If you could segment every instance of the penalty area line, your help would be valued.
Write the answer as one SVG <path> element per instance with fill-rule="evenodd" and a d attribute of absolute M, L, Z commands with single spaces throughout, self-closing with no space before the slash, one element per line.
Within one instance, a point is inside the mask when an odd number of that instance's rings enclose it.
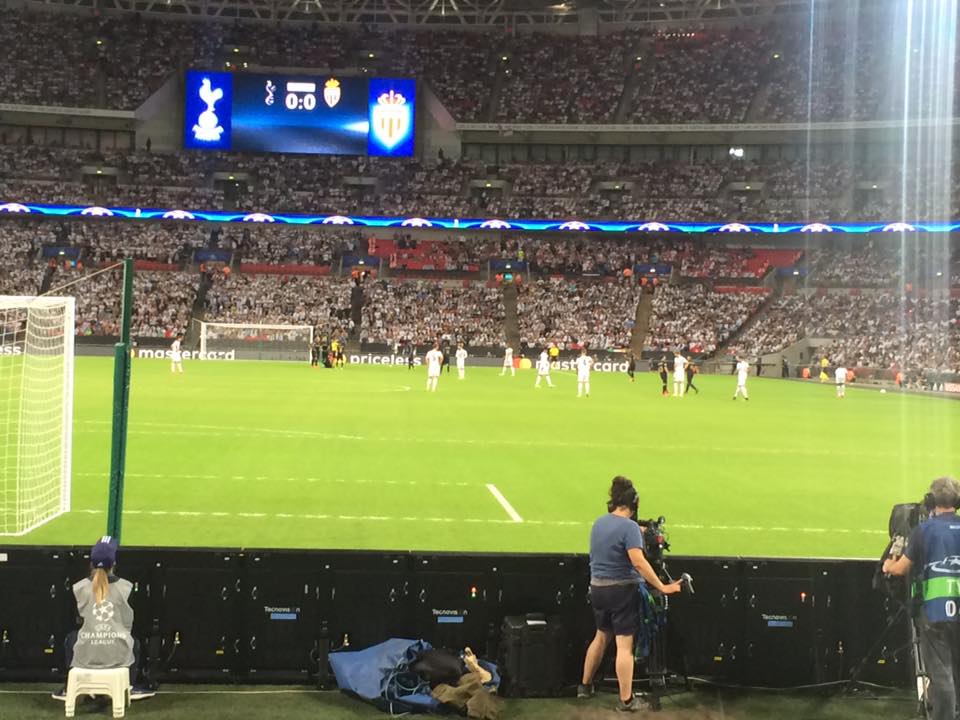
<path fill-rule="evenodd" d="M 514 523 L 522 523 L 523 519 L 499 490 L 492 484 L 486 484 L 486 487 L 503 508 Z"/>

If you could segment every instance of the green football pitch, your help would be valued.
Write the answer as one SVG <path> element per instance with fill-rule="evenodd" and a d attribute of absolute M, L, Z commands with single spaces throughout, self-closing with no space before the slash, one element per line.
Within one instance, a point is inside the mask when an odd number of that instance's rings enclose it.
<path fill-rule="evenodd" d="M 468 368 L 464 382 L 445 372 L 436 393 L 424 392 L 424 368 L 354 366 L 341 370 L 310 369 L 305 363 L 187 362 L 184 375 L 172 375 L 165 360 L 139 359 L 133 365 L 123 540 L 127 545 L 375 549 L 500 552 L 584 552 L 592 520 L 605 511 L 605 495 L 612 475 L 625 474 L 639 486 L 642 516 L 665 515 L 673 553 L 724 556 L 876 557 L 884 547 L 889 510 L 894 503 L 919 500 L 932 477 L 960 473 L 960 402 L 852 388 L 838 401 L 831 386 L 751 377 L 749 402 L 732 401 L 732 376 L 700 376 L 701 394 L 679 399 L 660 397 L 658 377 L 643 372 L 632 385 L 624 375 L 594 374 L 590 398 L 577 399 L 574 373 L 554 372 L 555 389 L 534 389 L 532 370 L 501 378 L 497 368 Z M 110 440 L 112 359 L 77 359 L 72 510 L 15 542 L 35 544 L 89 544 L 105 530 Z"/>

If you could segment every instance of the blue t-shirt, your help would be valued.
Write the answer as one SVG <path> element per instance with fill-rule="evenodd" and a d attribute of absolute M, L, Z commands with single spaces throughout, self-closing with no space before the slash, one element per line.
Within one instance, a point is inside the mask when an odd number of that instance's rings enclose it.
<path fill-rule="evenodd" d="M 639 582 L 643 579 L 631 563 L 627 552 L 631 549 L 643 549 L 643 540 L 639 525 L 631 519 L 610 513 L 600 517 L 593 524 L 590 537 L 590 562 L 591 578 L 612 581 Z"/>

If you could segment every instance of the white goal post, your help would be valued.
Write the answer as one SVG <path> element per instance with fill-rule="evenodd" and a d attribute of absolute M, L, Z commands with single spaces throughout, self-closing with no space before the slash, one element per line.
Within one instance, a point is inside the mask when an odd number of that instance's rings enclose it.
<path fill-rule="evenodd" d="M 71 509 L 71 456 L 74 366 L 75 299 L 71 297 L 0 296 L 0 536 L 23 535 Z"/>
<path fill-rule="evenodd" d="M 309 325 L 257 324 L 210 322 L 200 321 L 200 357 L 213 359 L 227 357 L 234 359 L 310 361 L 312 347 L 314 340 L 314 327 Z"/>

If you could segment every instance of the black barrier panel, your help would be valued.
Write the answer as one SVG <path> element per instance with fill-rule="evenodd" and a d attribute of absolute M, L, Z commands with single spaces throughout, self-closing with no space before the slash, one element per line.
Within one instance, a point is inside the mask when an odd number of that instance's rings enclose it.
<path fill-rule="evenodd" d="M 282 553 L 247 554 L 243 559 L 243 579 L 240 592 L 241 616 L 240 649 L 241 667 L 253 677 L 261 680 L 305 682 L 316 673 L 321 629 L 319 618 L 319 600 L 321 592 L 330 593 L 329 586 L 321 587 L 322 570 L 315 565 L 316 557 Z"/>
<path fill-rule="evenodd" d="M 860 680 L 886 685 L 906 683 L 913 669 L 910 651 L 910 641 L 904 606 L 906 599 L 905 583 L 895 580 L 888 587 L 885 580 L 873 588 L 876 563 L 844 563 L 836 583 L 843 601 L 834 605 L 834 612 L 841 629 L 842 652 L 845 678 L 853 676 Z"/>
<path fill-rule="evenodd" d="M 411 564 L 412 578 L 410 599 L 413 625 L 416 636 L 427 640 L 435 646 L 461 652 L 467 645 L 479 653 L 484 653 L 489 639 L 494 634 L 490 627 L 490 606 L 495 600 L 491 579 L 491 563 L 486 558 L 441 556 L 414 558 Z"/>
<path fill-rule="evenodd" d="M 62 677 L 64 663 L 63 642 L 66 635 L 72 629 L 75 604 L 71 591 L 72 583 L 67 568 L 70 550 L 55 551 L 34 549 L 10 548 L 0 550 L 0 678 L 7 680 L 52 680 Z"/>
<path fill-rule="evenodd" d="M 589 576 L 586 558 L 582 556 L 496 556 L 491 559 L 491 590 L 494 594 L 490 620 L 498 636 L 504 617 L 537 614 L 558 618 L 566 630 L 563 636 L 564 650 L 562 661 L 565 677 L 576 675 L 586 646 L 593 634 L 593 617 L 587 599 Z M 504 654 L 498 643 L 491 643 L 488 649 L 491 658 Z"/>
<path fill-rule="evenodd" d="M 670 630 L 667 658 L 671 669 L 680 670 L 690 675 L 714 677 L 729 682 L 738 682 L 744 649 L 744 616 L 742 562 L 727 560 L 680 559 L 673 558 L 670 564 L 674 572 L 689 572 L 694 578 L 695 596 L 670 596 L 667 622 Z"/>
<path fill-rule="evenodd" d="M 503 617 L 536 613 L 558 619 L 563 635 L 563 679 L 567 686 L 577 683 L 585 646 L 595 630 L 587 593 L 588 573 L 585 556 L 534 556 L 426 554 L 382 554 L 367 552 L 203 551 L 123 548 L 118 573 L 134 583 L 135 632 L 148 656 L 143 664 L 156 680 L 306 681 L 329 687 L 327 652 L 365 648 L 391 637 L 423 638 L 458 650 L 468 644 L 488 659 L 499 656 Z M 890 599 L 870 587 L 875 563 L 686 558 L 671 557 L 671 570 L 693 574 L 696 595 L 671 595 L 667 620 L 666 663 L 668 670 L 748 685 L 794 685 L 848 678 L 857 669 L 861 680 L 902 685 L 911 669 L 905 614 L 884 634 Z M 60 680 L 63 636 L 75 626 L 75 605 L 69 587 L 88 572 L 87 548 L 0 548 L 0 611 L 0 679 Z"/>
<path fill-rule="evenodd" d="M 403 637 L 416 634 L 410 618 L 410 598 L 411 594 L 410 555 L 382 555 L 371 553 L 341 553 L 324 557 L 322 569 L 328 579 L 329 594 L 321 593 L 321 616 L 328 624 L 332 651 L 341 650 L 358 650 L 381 642 L 391 637 Z"/>
<path fill-rule="evenodd" d="M 160 631 L 163 639 L 161 665 L 167 674 L 190 679 L 226 678 L 238 670 L 241 642 L 238 611 L 242 586 L 238 554 L 210 551 L 205 553 L 161 553 L 158 560 L 161 571 L 157 580 L 163 600 L 163 609 L 160 619 Z"/>
<path fill-rule="evenodd" d="M 826 653 L 830 653 L 831 664 L 835 665 L 833 651 L 836 639 L 824 637 L 823 616 L 818 611 L 820 605 L 827 606 L 832 602 L 828 583 L 819 581 L 831 570 L 810 564 L 799 566 L 790 563 L 747 561 L 744 568 L 743 597 L 745 622 L 740 681 L 775 687 L 811 684 L 825 681 L 824 664 Z"/>

